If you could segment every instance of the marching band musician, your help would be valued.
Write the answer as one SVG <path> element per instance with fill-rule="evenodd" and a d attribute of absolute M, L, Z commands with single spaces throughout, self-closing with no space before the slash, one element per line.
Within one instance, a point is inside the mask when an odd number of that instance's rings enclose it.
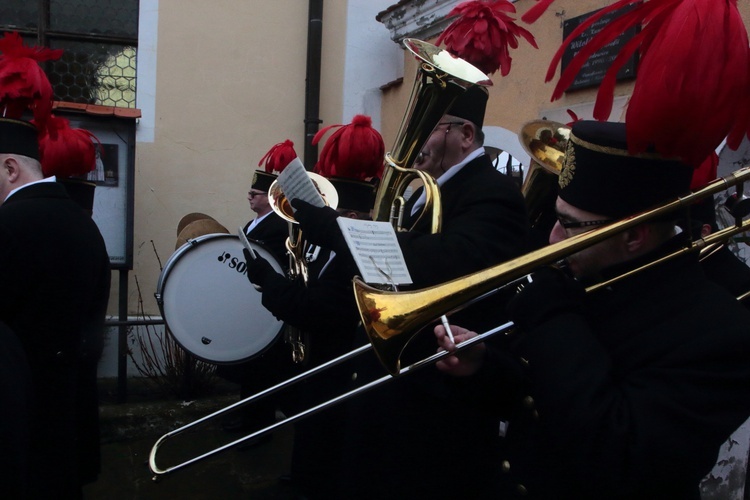
<path fill-rule="evenodd" d="M 747 333 L 750 315 L 732 295 L 706 278 L 694 253 L 674 258 L 587 294 L 584 287 L 619 275 L 673 251 L 686 243 L 674 230 L 677 214 L 644 222 L 568 257 L 569 273 L 545 267 L 506 306 L 518 330 L 508 351 L 479 344 L 438 363 L 440 369 L 457 376 L 454 387 L 464 398 L 492 411 L 508 422 L 503 447 L 503 462 L 494 474 L 495 488 L 486 494 L 491 497 L 584 498 L 699 498 L 698 482 L 712 469 L 721 443 L 750 415 L 750 337 Z M 624 123 L 582 121 L 574 123 L 560 180 L 556 209 L 558 221 L 550 234 L 551 244 L 671 200 L 688 192 L 693 167 L 650 151 L 636 156 L 628 152 Z M 449 351 L 455 348 L 441 325 L 434 329 L 440 347 Z M 452 326 L 456 343 L 476 335 L 474 331 Z M 450 439 L 454 429 L 446 428 L 444 439 Z"/>
<path fill-rule="evenodd" d="M 266 172 L 262 170 L 256 170 L 254 176 L 251 188 L 248 192 L 247 198 L 251 209 L 257 215 L 244 226 L 243 230 L 248 238 L 265 245 L 277 259 L 283 268 L 287 268 L 287 257 L 286 242 L 288 235 L 288 226 L 286 221 L 273 211 L 269 202 L 268 192 L 271 185 L 276 178 L 276 174 Z"/>
<path fill-rule="evenodd" d="M 0 122 L 0 279 L 0 293 L 4 299 L 0 308 L 0 318 L 17 337 L 23 347 L 31 377 L 28 448 L 18 451 L 19 457 L 27 458 L 28 472 L 16 471 L 9 483 L 24 479 L 27 490 L 16 498 L 82 498 L 82 485 L 95 481 L 100 471 L 99 423 L 96 368 L 103 345 L 105 316 L 109 296 L 110 268 L 105 243 L 94 221 L 67 193 L 54 175 L 45 177 L 43 173 L 44 159 L 40 152 L 37 126 L 27 121 L 2 118 Z M 18 429 L 20 438 L 24 429 Z"/>
<path fill-rule="evenodd" d="M 492 471 L 497 442 L 484 437 L 496 431 L 498 423 L 494 416 L 462 405 L 453 405 L 447 397 L 442 375 L 432 367 L 400 379 L 346 402 L 347 414 L 339 498 L 470 498 L 484 486 L 476 477 Z M 423 147 L 421 161 L 414 165 L 437 176 L 442 202 L 443 230 L 438 234 L 430 234 L 429 224 L 419 222 L 413 231 L 397 233 L 398 240 L 416 289 L 442 282 L 496 264 L 527 250 L 528 225 L 524 202 L 518 187 L 512 179 L 495 170 L 484 151 L 482 129 L 488 94 L 480 87 L 473 87 L 456 100 L 442 118 Z M 302 229 L 313 243 L 346 249 L 333 212 L 293 200 Z M 352 373 L 353 385 L 358 386 L 384 374 L 374 356 L 362 356 L 357 359 L 356 375 Z M 432 337 L 423 334 L 411 342 L 403 363 L 435 351 Z M 435 481 L 435 469 L 438 465 L 449 473 L 450 481 Z M 418 190 L 406 205 L 407 214 L 411 215 L 421 196 Z M 457 435 L 447 442 L 443 439 L 445 428 L 456 429 Z M 453 457 L 477 453 L 471 462 L 456 462 Z M 360 346 L 367 341 L 363 332 L 357 342 Z M 417 218 L 418 205 L 411 220 Z M 483 317 L 478 314 L 467 319 Z"/>
<path fill-rule="evenodd" d="M 0 321 L 2 325 L 3 376 L 11 369 L 19 370 L 3 381 L 2 451 L 5 456 L 0 479 L 9 498 L 82 499 L 84 485 L 96 481 L 101 469 L 97 369 L 104 343 L 104 325 L 110 290 L 110 262 L 105 242 L 95 222 L 68 193 L 60 178 L 88 173 L 95 168 L 96 147 L 88 130 L 71 129 L 67 120 L 51 115 L 53 91 L 40 63 L 61 58 L 62 50 L 25 46 L 19 33 L 5 33 L 0 60 L 0 208 Z M 7 384 L 17 384 L 10 391 Z"/>
<path fill-rule="evenodd" d="M 276 258 L 285 270 L 288 262 L 285 243 L 288 236 L 288 223 L 271 209 L 268 198 L 268 191 L 277 174 L 256 169 L 247 198 L 251 209 L 257 216 L 247 223 L 243 229 L 248 238 L 264 245 Z M 279 373 L 279 367 L 286 365 L 287 358 L 291 357 L 289 348 L 281 341 L 277 341 L 259 356 L 240 364 L 217 366 L 216 375 L 240 385 L 240 399 L 244 399 L 268 387 L 268 376 L 277 376 L 279 382 L 285 377 Z M 229 432 L 240 432 L 259 429 L 274 423 L 276 410 L 281 405 L 279 396 L 271 395 L 250 406 L 235 412 L 222 422 L 223 429 Z M 270 438 L 270 434 L 248 442 L 246 447 L 266 441 Z"/>
<path fill-rule="evenodd" d="M 351 283 L 358 270 L 349 253 L 312 247 L 308 253 L 315 258 L 308 262 L 308 284 L 290 280 L 278 273 L 260 255 L 253 258 L 246 249 L 247 278 L 262 289 L 262 304 L 279 319 L 305 333 L 305 368 L 311 368 L 348 352 L 351 348 L 359 317 Z M 337 212 L 342 217 L 368 220 L 375 200 L 377 181 L 382 174 L 384 149 L 382 137 L 371 125 L 370 117 L 358 114 L 350 124 L 342 126 L 326 143 L 315 171 L 330 180 L 339 197 Z M 340 405 L 296 423 L 290 477 L 302 496 L 310 500 L 335 498 L 345 415 Z M 312 407 L 339 394 L 346 383 L 349 373 L 343 365 L 327 370 L 304 382 L 296 391 L 300 410 Z M 332 153 L 343 136 L 352 136 L 358 147 L 353 166 L 342 164 L 344 158 Z M 326 132 L 327 128 L 317 134 L 314 143 Z M 347 177 L 331 177 L 334 171 Z"/>

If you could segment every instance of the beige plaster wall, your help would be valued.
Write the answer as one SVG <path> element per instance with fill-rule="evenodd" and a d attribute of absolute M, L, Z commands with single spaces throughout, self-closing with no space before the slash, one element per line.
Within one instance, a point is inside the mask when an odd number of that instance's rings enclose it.
<path fill-rule="evenodd" d="M 177 225 L 181 218 L 190 212 L 202 212 L 215 218 L 232 232 L 252 218 L 246 195 L 259 160 L 274 143 L 292 139 L 300 157 L 304 156 L 304 118 L 308 4 L 297 0 L 253 1 L 215 0 L 208 2 L 193 0 L 159 0 L 154 142 L 136 144 L 134 268 L 130 275 L 128 304 L 130 314 L 137 313 L 138 301 L 137 278 L 146 314 L 159 314 L 154 296 L 160 269 L 175 249 Z M 346 15 L 346 1 L 328 0 L 324 4 L 323 27 L 323 55 L 321 85 L 321 117 L 327 122 L 341 115 L 341 89 L 342 41 L 336 36 Z M 115 278 L 110 308 L 112 315 L 117 311 L 117 282 Z"/>

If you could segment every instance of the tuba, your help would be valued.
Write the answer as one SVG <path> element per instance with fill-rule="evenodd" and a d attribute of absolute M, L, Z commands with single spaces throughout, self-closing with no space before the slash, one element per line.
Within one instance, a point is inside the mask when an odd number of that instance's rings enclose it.
<path fill-rule="evenodd" d="M 402 121 L 392 150 L 385 155 L 386 167 L 376 196 L 372 220 L 391 222 L 397 230 L 409 230 L 403 227 L 404 192 L 410 183 L 418 177 L 424 185 L 426 197 L 425 209 L 420 217 L 430 214 L 431 232 L 440 232 L 441 222 L 439 188 L 434 178 L 426 173 L 410 168 L 427 139 L 455 99 L 473 85 L 489 86 L 493 84 L 485 74 L 467 62 L 431 44 L 412 38 L 405 38 L 403 44 L 420 62 L 405 115 Z"/>

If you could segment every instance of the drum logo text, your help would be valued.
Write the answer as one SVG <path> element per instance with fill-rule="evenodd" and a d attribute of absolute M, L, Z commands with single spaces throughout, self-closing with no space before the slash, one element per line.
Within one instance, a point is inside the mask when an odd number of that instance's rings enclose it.
<path fill-rule="evenodd" d="M 232 257 L 231 253 L 223 252 L 218 258 L 219 262 L 227 265 L 230 269 L 234 269 L 239 273 L 244 275 L 246 274 L 247 266 L 246 262 L 236 257 Z"/>

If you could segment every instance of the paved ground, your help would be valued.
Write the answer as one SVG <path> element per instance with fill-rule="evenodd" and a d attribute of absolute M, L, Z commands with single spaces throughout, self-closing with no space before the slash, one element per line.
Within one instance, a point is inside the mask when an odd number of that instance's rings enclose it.
<path fill-rule="evenodd" d="M 103 442 L 102 447 L 102 473 L 98 481 L 86 487 L 84 493 L 86 500 L 103 499 L 111 500 L 130 499 L 228 499 L 291 500 L 296 498 L 293 487 L 277 479 L 288 471 L 293 433 L 292 425 L 275 430 L 271 441 L 252 448 L 240 450 L 232 449 L 174 472 L 154 482 L 147 465 L 149 453 L 157 438 L 166 432 L 203 416 L 236 400 L 234 394 L 224 394 L 187 404 L 177 401 L 132 402 L 127 404 L 105 403 L 101 405 Z M 165 467 L 201 453 L 236 438 L 237 434 L 227 434 L 217 425 L 209 425 L 199 430 L 171 438 L 160 447 L 158 465 Z"/>

